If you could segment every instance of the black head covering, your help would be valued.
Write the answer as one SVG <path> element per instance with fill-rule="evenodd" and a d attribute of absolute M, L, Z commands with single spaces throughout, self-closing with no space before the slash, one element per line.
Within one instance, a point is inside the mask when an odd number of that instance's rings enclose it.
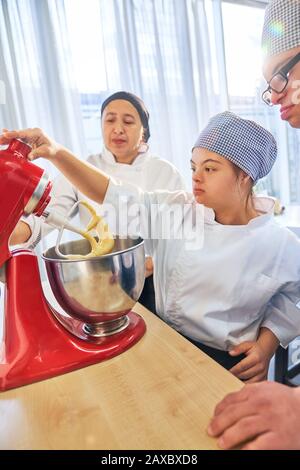
<path fill-rule="evenodd" d="M 150 137 L 149 122 L 149 113 L 146 108 L 144 102 L 137 96 L 131 93 L 123 91 L 119 91 L 111 95 L 102 103 L 101 110 L 101 117 L 106 106 L 111 102 L 115 100 L 124 100 L 130 102 L 134 106 L 138 113 L 140 117 L 144 130 L 144 139 L 146 143 Z"/>

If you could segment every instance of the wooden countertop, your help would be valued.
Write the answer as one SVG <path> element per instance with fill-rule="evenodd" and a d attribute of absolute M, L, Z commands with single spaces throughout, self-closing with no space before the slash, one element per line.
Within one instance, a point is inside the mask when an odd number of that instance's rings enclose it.
<path fill-rule="evenodd" d="M 44 381 L 5 392 L 0 393 L 0 449 L 106 449 L 110 450 L 149 449 L 217 449 L 216 441 L 206 435 L 206 428 L 214 408 L 218 401 L 227 393 L 242 388 L 242 383 L 177 333 L 149 311 L 137 304 L 133 310 L 143 316 L 147 324 L 147 331 L 144 337 L 133 347 L 117 357 L 89 367 Z"/>

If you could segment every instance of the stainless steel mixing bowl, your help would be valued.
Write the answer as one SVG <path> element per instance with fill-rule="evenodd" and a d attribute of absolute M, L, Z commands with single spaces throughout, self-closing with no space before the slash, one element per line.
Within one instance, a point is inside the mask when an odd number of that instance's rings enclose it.
<path fill-rule="evenodd" d="M 52 291 L 61 308 L 70 316 L 85 323 L 84 329 L 87 334 L 98 336 L 110 334 L 125 328 L 128 322 L 126 315 L 130 311 L 137 301 L 143 288 L 145 277 L 145 262 L 144 243 L 142 239 L 124 239 L 116 238 L 113 252 L 104 256 L 83 260 L 69 260 L 60 258 L 56 253 L 55 247 L 48 249 L 42 256 Z M 90 252 L 90 245 L 88 241 L 83 239 L 70 242 L 60 245 L 60 250 L 64 255 L 75 254 L 84 255 Z"/>

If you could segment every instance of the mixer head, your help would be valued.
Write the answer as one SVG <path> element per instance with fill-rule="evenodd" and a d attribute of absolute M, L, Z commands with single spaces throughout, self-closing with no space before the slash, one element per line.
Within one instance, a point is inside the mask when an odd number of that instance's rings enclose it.
<path fill-rule="evenodd" d="M 0 267 L 11 255 L 8 245 L 10 236 L 22 215 L 28 215 L 30 214 L 41 215 L 48 204 L 50 200 L 50 193 L 52 186 L 47 175 L 44 170 L 29 161 L 27 157 L 31 150 L 30 146 L 14 138 L 10 143 L 7 149 L 0 151 L 0 176 L 1 180 L 0 191 Z"/>

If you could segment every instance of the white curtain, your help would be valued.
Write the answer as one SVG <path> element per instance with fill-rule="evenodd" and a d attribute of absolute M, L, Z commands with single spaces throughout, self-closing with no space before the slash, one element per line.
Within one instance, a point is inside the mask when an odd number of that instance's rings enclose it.
<path fill-rule="evenodd" d="M 110 0 L 100 0 L 100 6 L 102 29 L 102 39 L 105 53 L 105 70 L 110 93 L 119 88 L 134 92 L 143 98 L 150 112 L 151 146 L 154 152 L 174 163 L 189 183 L 190 179 L 189 160 L 192 146 L 200 130 L 211 115 L 227 107 L 227 97 L 226 80 L 224 56 L 220 62 L 217 58 L 223 55 L 216 42 L 220 18 L 220 1 L 214 11 L 213 22 L 208 23 L 207 2 L 200 0 Z"/>
<path fill-rule="evenodd" d="M 90 17 L 99 12 L 99 30 L 95 29 L 89 39 L 101 43 L 105 60 L 106 89 L 93 90 L 101 96 L 122 89 L 134 92 L 142 97 L 150 111 L 151 145 L 153 152 L 173 162 L 189 182 L 190 178 L 189 166 L 190 150 L 200 130 L 212 114 L 227 106 L 225 63 L 222 51 L 216 42 L 220 23 L 219 1 L 212 15 L 217 30 L 212 30 L 207 20 L 206 2 L 202 0 L 98 0 L 97 5 L 95 1 L 61 0 L 0 0 L 0 61 L 1 79 L 6 85 L 6 105 L 0 105 L 0 126 L 15 128 L 38 126 L 82 156 L 86 156 L 83 122 L 80 106 L 81 93 L 78 76 L 73 72 L 72 59 L 78 53 L 69 43 L 70 20 L 64 9 L 76 16 L 76 3 L 79 16 L 83 3 Z M 82 17 L 82 32 L 78 27 L 77 36 L 84 41 L 84 32 L 89 28 Z M 94 74 L 93 61 L 90 60 L 88 74 Z M 100 142 L 100 122 L 96 127 Z M 85 55 L 91 54 L 88 46 Z M 95 56 L 94 63 L 99 59 Z"/>
<path fill-rule="evenodd" d="M 0 106 L 0 127 L 6 127 L 10 129 L 29 127 L 41 127 L 54 138 L 67 146 L 80 155 L 85 155 L 86 151 L 80 104 L 80 97 L 75 85 L 71 61 L 72 56 L 68 42 L 63 2 L 59 0 L 1 0 L 0 5 L 0 78 L 5 88 L 5 103 Z M 46 168 L 50 173 L 55 174 L 52 166 L 40 160 L 36 163 Z"/>
<path fill-rule="evenodd" d="M 100 127 L 99 110 L 102 100 L 111 93 L 122 89 L 136 93 L 143 98 L 150 112 L 151 147 L 153 152 L 175 164 L 189 183 L 190 179 L 189 161 L 191 148 L 199 132 L 213 114 L 230 109 L 245 117 L 255 119 L 271 130 L 278 139 L 280 156 L 271 177 L 267 180 L 264 187 L 287 203 L 300 201 L 299 173 L 300 169 L 299 151 L 300 141 L 294 130 L 281 122 L 274 110 L 270 111 L 260 101 L 258 89 L 256 99 L 235 92 L 232 83 L 248 81 L 250 69 L 257 65 L 260 57 L 260 35 L 263 9 L 245 7 L 266 2 L 246 0 L 227 3 L 217 0 L 0 0 L 0 126 L 12 128 L 40 126 L 83 158 L 91 152 L 99 152 L 102 144 Z M 248 44 L 253 43 L 252 56 L 244 55 L 248 62 L 239 67 L 239 58 Z M 233 10 L 228 10 L 228 4 L 236 10 L 244 5 L 236 22 L 231 21 Z M 228 50 L 225 45 L 231 44 L 225 34 L 236 29 L 236 38 Z M 3 104 L 3 87 L 5 87 L 5 104 Z M 262 79 L 259 67 L 257 80 Z M 239 20 L 247 17 L 247 24 Z M 39 165 L 46 166 L 42 160 Z"/>

